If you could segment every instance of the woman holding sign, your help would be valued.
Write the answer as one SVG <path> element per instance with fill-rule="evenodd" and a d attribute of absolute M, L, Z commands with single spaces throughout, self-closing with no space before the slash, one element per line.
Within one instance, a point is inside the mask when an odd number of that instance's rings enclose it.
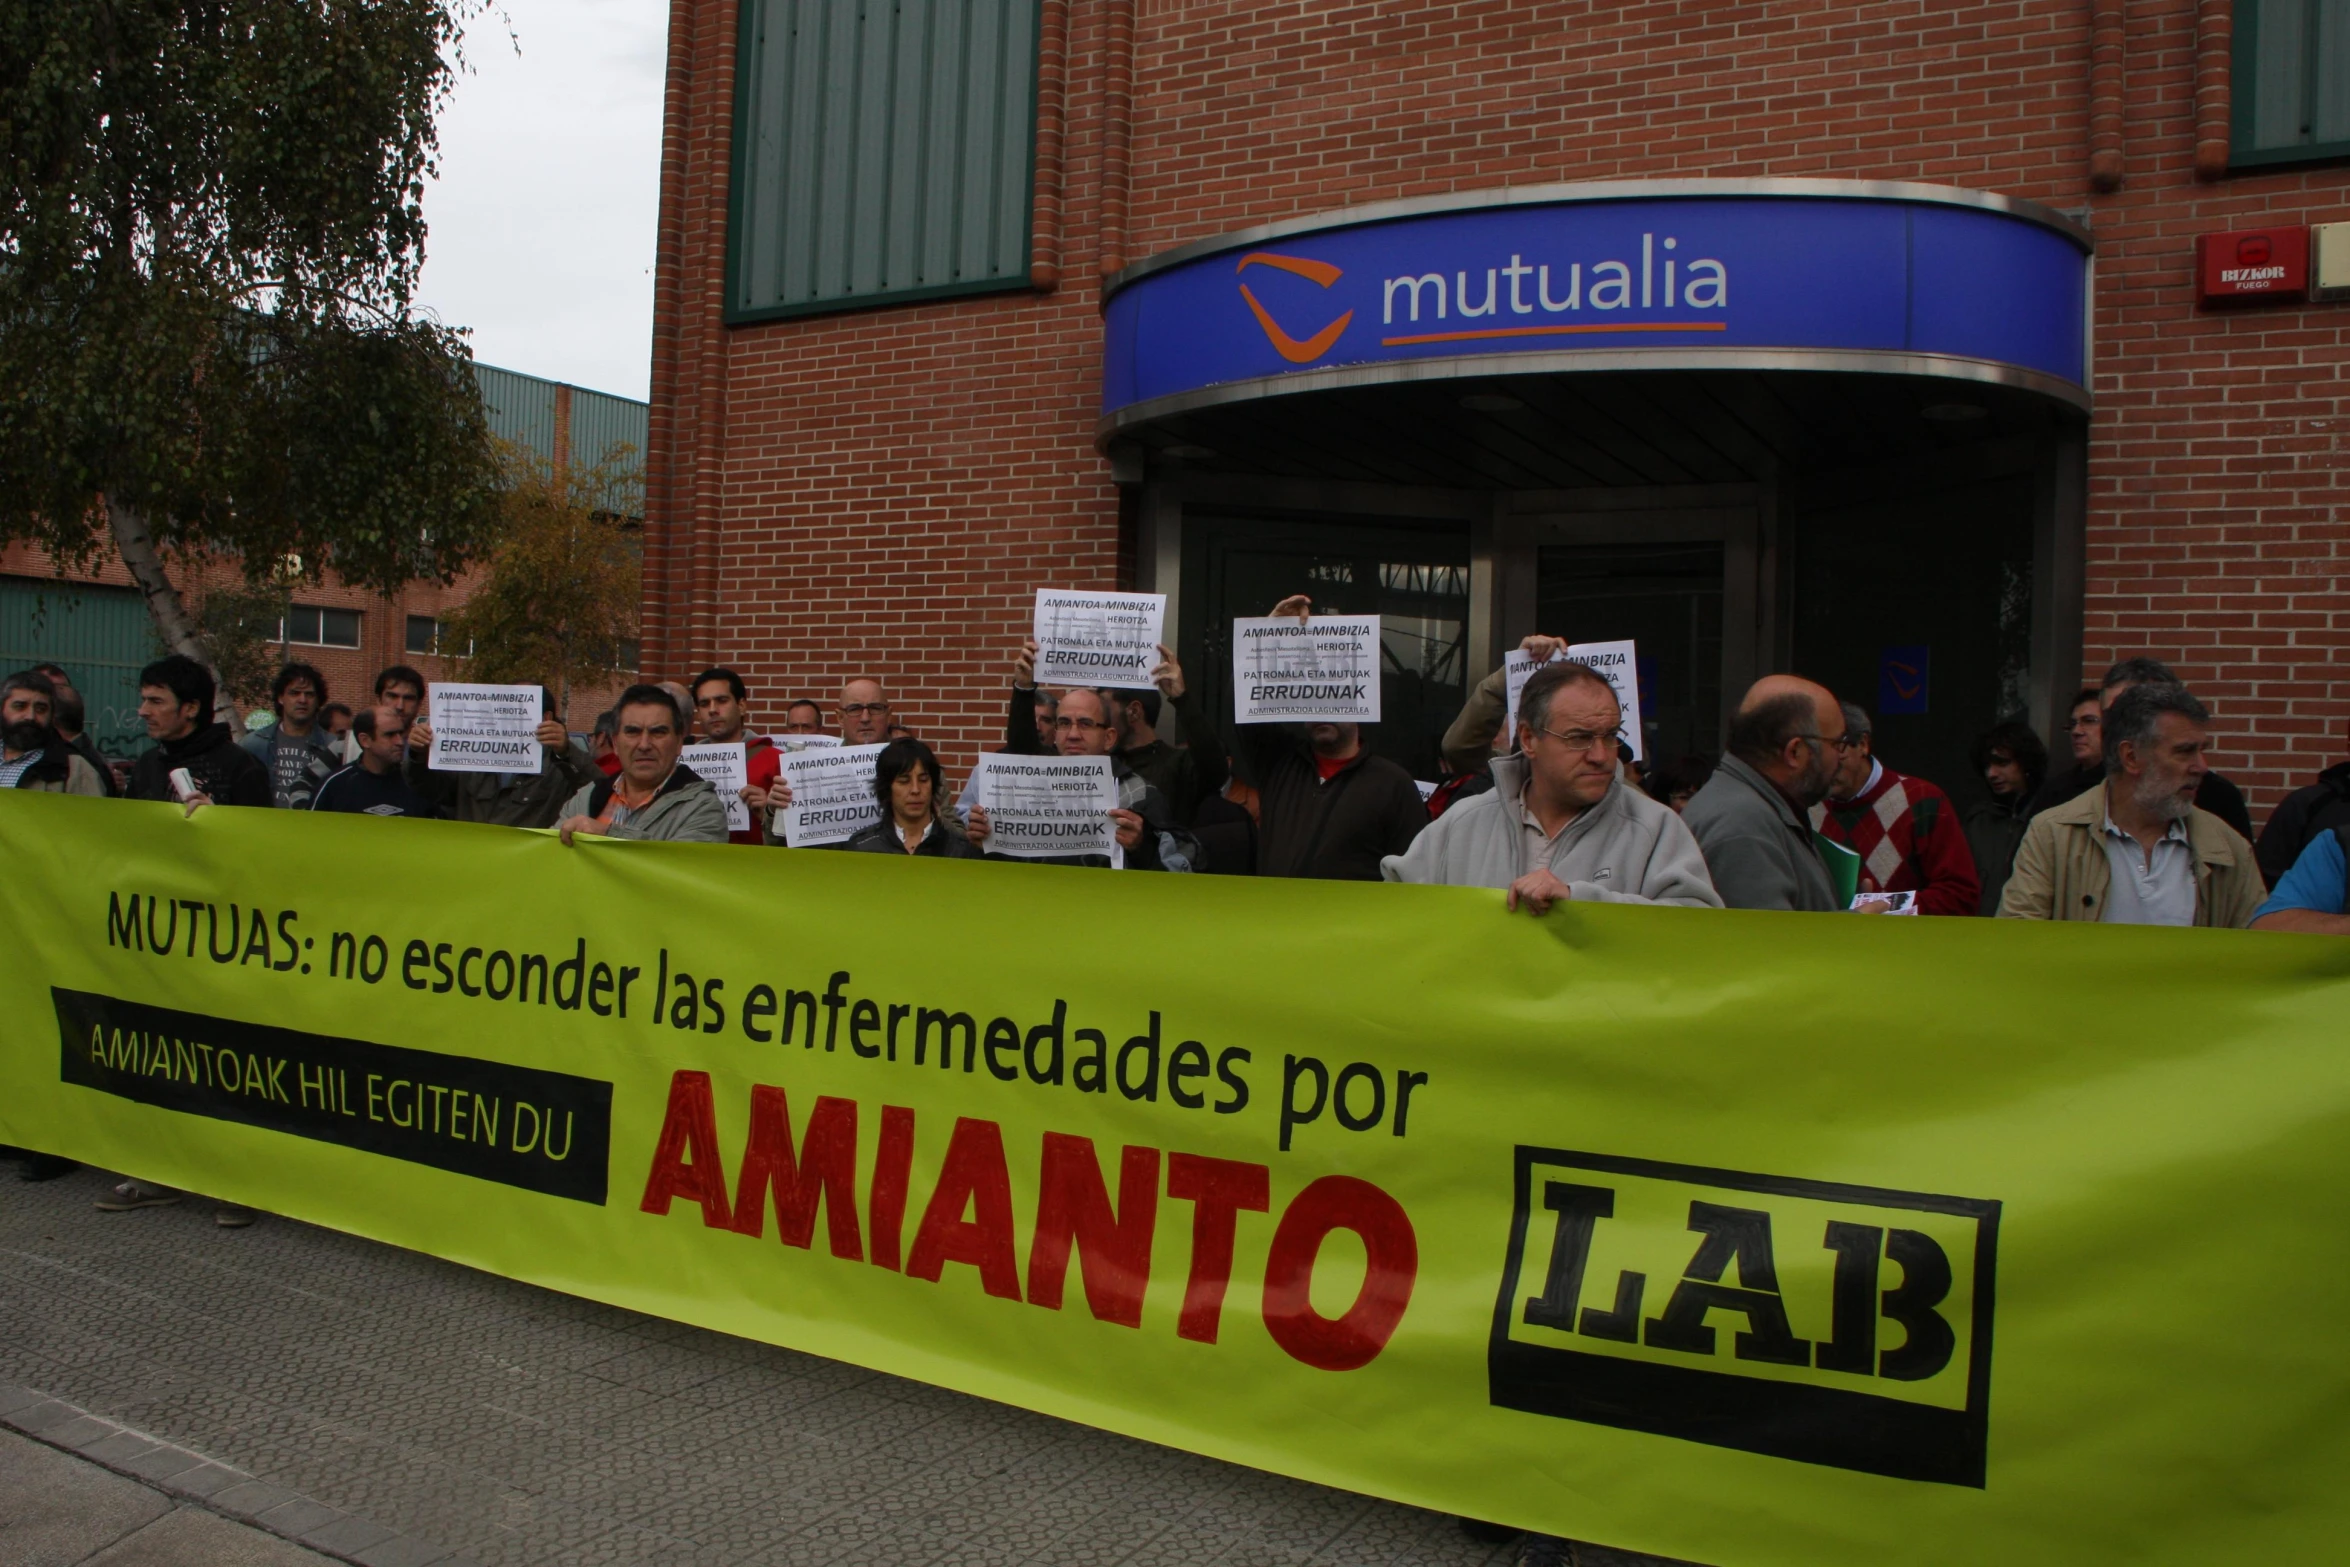
<path fill-rule="evenodd" d="M 942 809 L 942 775 L 933 751 L 919 739 L 901 738 L 887 744 L 876 758 L 875 792 L 884 812 L 882 819 L 858 831 L 840 847 L 854 851 L 974 859 L 983 857 Z"/>

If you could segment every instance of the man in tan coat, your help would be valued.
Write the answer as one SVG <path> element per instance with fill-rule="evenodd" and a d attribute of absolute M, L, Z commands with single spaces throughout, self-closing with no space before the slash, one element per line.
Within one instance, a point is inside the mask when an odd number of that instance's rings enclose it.
<path fill-rule="evenodd" d="M 2023 839 L 1998 912 L 2005 918 L 2245 928 L 2266 893 L 2250 845 L 2220 819 L 2193 804 L 2206 771 L 2208 710 L 2181 685 L 2134 685 L 2113 703 L 2102 721 L 2107 774 L 2100 784 L 2034 818 Z"/>

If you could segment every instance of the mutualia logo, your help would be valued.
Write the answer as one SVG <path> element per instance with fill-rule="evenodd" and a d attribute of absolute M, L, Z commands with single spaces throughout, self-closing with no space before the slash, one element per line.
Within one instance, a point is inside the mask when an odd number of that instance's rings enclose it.
<path fill-rule="evenodd" d="M 1245 281 L 1239 285 L 1239 291 L 1275 350 L 1286 360 L 1301 365 L 1327 354 L 1354 318 L 1350 309 L 1302 341 L 1284 331 Z M 1262 251 L 1249 253 L 1240 260 L 1235 272 L 1244 272 L 1252 266 L 1268 266 L 1306 278 L 1326 290 L 1343 275 L 1342 269 L 1326 262 Z"/>

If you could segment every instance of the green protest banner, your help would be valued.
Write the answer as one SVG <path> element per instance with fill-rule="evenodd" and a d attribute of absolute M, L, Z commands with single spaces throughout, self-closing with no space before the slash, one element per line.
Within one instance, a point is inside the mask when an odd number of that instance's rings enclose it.
<path fill-rule="evenodd" d="M 2349 1521 L 2350 1366 L 2333 1306 L 2350 1295 L 2339 1195 L 2350 1183 L 2350 943 L 2233 933 L 1568 906 L 1534 920 L 1478 890 L 1253 881 L 724 847 L 583 843 L 491 828 L 2 794 L 0 1137 L 616 1304 L 800 1348 L 1315 1481 L 1721 1567 L 2330 1560 Z"/>

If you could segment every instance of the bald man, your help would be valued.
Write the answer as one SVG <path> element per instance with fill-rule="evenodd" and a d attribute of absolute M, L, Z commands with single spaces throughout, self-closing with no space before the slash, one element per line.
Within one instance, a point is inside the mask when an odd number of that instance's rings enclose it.
<path fill-rule="evenodd" d="M 880 681 L 869 677 L 856 677 L 844 682 L 837 708 L 842 743 L 849 746 L 887 742 L 892 719 L 890 706 Z"/>
<path fill-rule="evenodd" d="M 1828 795 L 1841 756 L 1852 744 L 1838 700 L 1825 687 L 1793 675 L 1774 675 L 1757 682 L 1747 693 L 1731 721 L 1727 749 L 1717 770 L 1688 805 L 1684 820 L 1696 837 L 1715 886 L 1728 908 L 1831 911 L 1841 908 L 1831 877 L 1815 849 L 1807 812 Z"/>

